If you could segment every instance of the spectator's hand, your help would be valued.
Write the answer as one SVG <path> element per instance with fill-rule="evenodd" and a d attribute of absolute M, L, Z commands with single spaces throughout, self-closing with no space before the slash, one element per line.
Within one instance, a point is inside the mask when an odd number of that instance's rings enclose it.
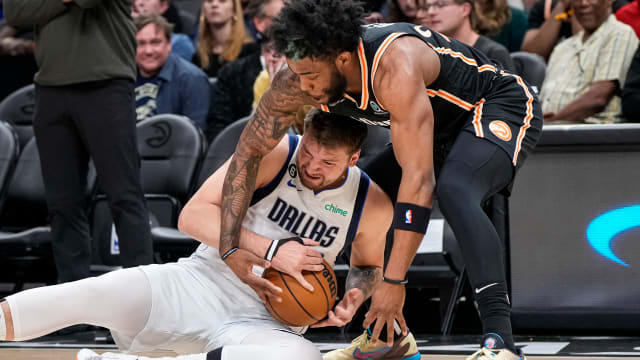
<path fill-rule="evenodd" d="M 12 56 L 26 55 L 25 54 L 33 53 L 34 45 L 34 41 L 10 37 L 8 37 L 1 40 L 0 47 L 1 51 Z"/>
<path fill-rule="evenodd" d="M 258 257 L 249 251 L 244 249 L 238 249 L 224 260 L 225 262 L 238 277 L 241 280 L 252 288 L 265 303 L 267 297 L 278 302 L 282 301 L 279 295 L 283 290 L 269 281 L 257 275 L 253 271 L 254 265 L 267 269 L 270 265 L 270 263 Z"/>
<path fill-rule="evenodd" d="M 384 22 L 384 18 L 382 14 L 378 12 L 372 12 L 369 16 L 365 17 L 364 20 L 365 24 L 381 23 Z"/>
<path fill-rule="evenodd" d="M 387 344 L 392 347 L 394 339 L 394 320 L 397 320 L 402 330 L 403 336 L 408 333 L 406 322 L 403 316 L 402 311 L 405 299 L 405 289 L 404 285 L 391 284 L 386 282 L 382 282 L 375 291 L 372 297 L 371 307 L 365 316 L 364 328 L 369 328 L 375 321 L 375 325 L 372 334 L 372 339 L 378 339 L 383 326 L 387 325 Z"/>
<path fill-rule="evenodd" d="M 324 268 L 322 264 L 323 258 L 321 253 L 309 247 L 312 246 L 320 246 L 319 242 L 308 239 L 302 239 L 304 245 L 294 241 L 289 241 L 280 247 L 272 260 L 272 267 L 277 270 L 290 275 L 296 279 L 303 287 L 310 291 L 314 291 L 312 285 L 305 280 L 301 271 L 320 271 Z"/>
<path fill-rule="evenodd" d="M 340 327 L 345 325 L 351 321 L 357 310 L 364 300 L 364 295 L 360 289 L 356 288 L 353 288 L 346 292 L 342 300 L 337 304 L 333 310 L 328 312 L 328 319 L 319 322 L 311 325 L 311 327 L 318 327 L 335 326 Z"/>

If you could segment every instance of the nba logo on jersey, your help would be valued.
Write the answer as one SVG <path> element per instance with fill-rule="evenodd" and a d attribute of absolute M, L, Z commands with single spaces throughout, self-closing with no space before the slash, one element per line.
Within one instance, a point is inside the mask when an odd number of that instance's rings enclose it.
<path fill-rule="evenodd" d="M 412 222 L 412 210 L 406 210 L 405 215 L 405 223 L 407 224 L 411 224 Z"/>

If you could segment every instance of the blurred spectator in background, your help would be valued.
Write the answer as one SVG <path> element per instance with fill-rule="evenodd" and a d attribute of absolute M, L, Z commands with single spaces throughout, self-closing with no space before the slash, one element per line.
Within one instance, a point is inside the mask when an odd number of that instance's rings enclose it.
<path fill-rule="evenodd" d="M 550 56 L 546 76 L 541 91 L 540 98 L 542 102 L 545 123 L 561 121 L 575 123 L 612 123 L 621 121 L 621 101 L 618 95 L 627 75 L 633 57 L 638 45 L 638 40 L 632 28 L 618 21 L 611 11 L 611 0 L 571 0 L 570 5 L 575 12 L 574 16 L 584 30 L 557 45 Z"/>
<path fill-rule="evenodd" d="M 636 52 L 631 64 L 622 92 L 622 107 L 623 115 L 628 122 L 635 122 L 640 123 L 640 47 Z"/>
<path fill-rule="evenodd" d="M 284 58 L 277 55 L 273 49 L 272 42 L 266 39 L 265 33 L 273 20 L 278 14 L 284 5 L 284 0 L 250 0 L 247 8 L 255 28 L 260 33 L 261 51 L 237 60 L 223 66 L 219 71 L 216 83 L 212 86 L 211 99 L 211 107 L 208 122 L 207 138 L 210 143 L 216 135 L 231 123 L 250 114 L 252 110 L 252 103 L 254 99 L 253 87 L 261 71 L 266 70 L 271 74 L 275 72 L 284 62 Z M 267 74 L 267 89 L 271 79 Z"/>
<path fill-rule="evenodd" d="M 623 6 L 615 12 L 616 18 L 620 21 L 632 27 L 636 33 L 637 37 L 640 38 L 640 0 L 635 0 Z"/>
<path fill-rule="evenodd" d="M 255 43 L 247 33 L 243 19 L 243 11 L 239 0 L 204 0 L 201 11 L 196 52 L 192 61 L 206 72 L 209 77 L 216 77 L 221 66 L 227 63 L 259 51 L 259 45 Z"/>
<path fill-rule="evenodd" d="M 510 52 L 520 51 L 523 39 L 525 34 L 528 29 L 528 16 L 524 11 L 508 5 L 507 0 L 479 0 L 474 3 L 475 10 L 478 14 L 479 24 L 493 24 L 493 26 L 480 25 L 476 30 L 480 35 L 486 36 L 503 45 Z"/>
<path fill-rule="evenodd" d="M 158 14 L 164 17 L 167 21 L 173 25 L 173 33 L 181 33 L 184 31 L 182 22 L 177 8 L 167 0 L 133 0 L 133 17 L 138 17 L 136 16 L 152 13 Z"/>
<path fill-rule="evenodd" d="M 415 23 L 417 14 L 417 0 L 387 0 L 385 12 L 387 14 L 385 22 L 402 22 Z"/>
<path fill-rule="evenodd" d="M 537 54 L 547 60 L 556 44 L 563 40 L 568 38 L 582 30 L 580 25 L 575 16 L 570 15 L 573 13 L 570 7 L 571 0 L 537 0 L 529 14 L 529 28 L 525 34 L 521 49 L 523 51 Z"/>
<path fill-rule="evenodd" d="M 168 12 L 169 6 L 168 0 L 134 0 L 133 4 L 132 15 L 135 18 L 141 15 L 156 14 L 163 16 L 166 20 L 174 26 L 171 36 L 171 52 L 177 55 L 190 62 L 195 53 L 195 48 L 193 43 L 187 35 L 178 33 L 177 29 L 177 25 L 170 20 L 165 16 Z"/>
<path fill-rule="evenodd" d="M 0 20 L 0 68 L 3 70 L 0 82 L 0 101 L 10 94 L 14 91 L 33 82 L 33 78 L 37 70 L 37 66 L 34 57 L 33 26 L 19 27 L 15 27 L 5 24 Z"/>
<path fill-rule="evenodd" d="M 51 226 L 53 251 L 59 282 L 66 282 L 80 279 L 90 276 L 91 252 L 92 247 L 87 214 L 87 174 L 91 157 L 97 171 L 99 186 L 106 195 L 119 239 L 120 258 L 125 268 L 153 262 L 148 210 L 140 182 L 140 160 L 137 148 L 133 88 L 136 72 L 135 56 L 136 50 L 135 28 L 131 16 L 132 0 L 111 0 L 107 1 L 81 0 L 44 1 L 4 0 L 5 15 L 8 23 L 15 26 L 35 25 L 35 51 L 39 69 L 34 79 L 36 86 L 36 97 L 34 131 L 39 153 Z"/>
<path fill-rule="evenodd" d="M 136 59 L 138 70 L 135 92 L 136 98 L 136 112 L 138 122 L 154 115 L 167 113 L 187 116 L 204 131 L 206 130 L 206 120 L 209 108 L 210 90 L 208 77 L 201 69 L 171 52 L 171 25 L 161 16 L 157 14 L 139 15 L 134 21 L 137 29 L 136 39 L 138 44 Z"/>
<path fill-rule="evenodd" d="M 421 24 L 473 47 L 481 51 L 491 59 L 499 63 L 507 70 L 511 72 L 515 72 L 515 66 L 506 48 L 500 44 L 484 36 L 478 34 L 474 29 L 479 26 L 478 23 L 486 17 L 479 18 L 471 1 L 467 0 L 418 0 L 419 5 L 417 15 L 417 21 Z M 493 21 L 493 23 L 497 26 L 497 22 Z"/>

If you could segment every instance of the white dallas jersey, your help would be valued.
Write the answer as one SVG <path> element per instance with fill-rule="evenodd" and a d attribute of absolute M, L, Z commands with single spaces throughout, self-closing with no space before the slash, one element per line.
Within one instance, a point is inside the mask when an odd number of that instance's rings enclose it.
<path fill-rule="evenodd" d="M 296 161 L 300 137 L 289 134 L 289 152 L 287 160 L 275 178 L 267 185 L 255 191 L 243 225 L 255 233 L 271 239 L 280 239 L 295 236 L 313 239 L 321 244 L 314 248 L 323 254 L 326 261 L 333 267 L 337 257 L 345 246 L 350 245 L 355 237 L 369 186 L 369 177 L 357 167 L 348 168 L 345 182 L 337 188 L 323 190 L 317 193 L 303 185 L 298 176 Z"/>

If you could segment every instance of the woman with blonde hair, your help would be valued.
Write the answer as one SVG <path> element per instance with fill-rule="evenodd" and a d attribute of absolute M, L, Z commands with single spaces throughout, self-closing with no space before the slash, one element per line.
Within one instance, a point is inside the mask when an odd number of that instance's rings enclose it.
<path fill-rule="evenodd" d="M 246 31 L 243 19 L 243 13 L 240 0 L 204 0 L 201 11 L 196 53 L 192 62 L 200 67 L 211 77 L 216 77 L 219 67 L 227 63 L 250 54 L 259 50 L 259 46 L 255 44 Z"/>

